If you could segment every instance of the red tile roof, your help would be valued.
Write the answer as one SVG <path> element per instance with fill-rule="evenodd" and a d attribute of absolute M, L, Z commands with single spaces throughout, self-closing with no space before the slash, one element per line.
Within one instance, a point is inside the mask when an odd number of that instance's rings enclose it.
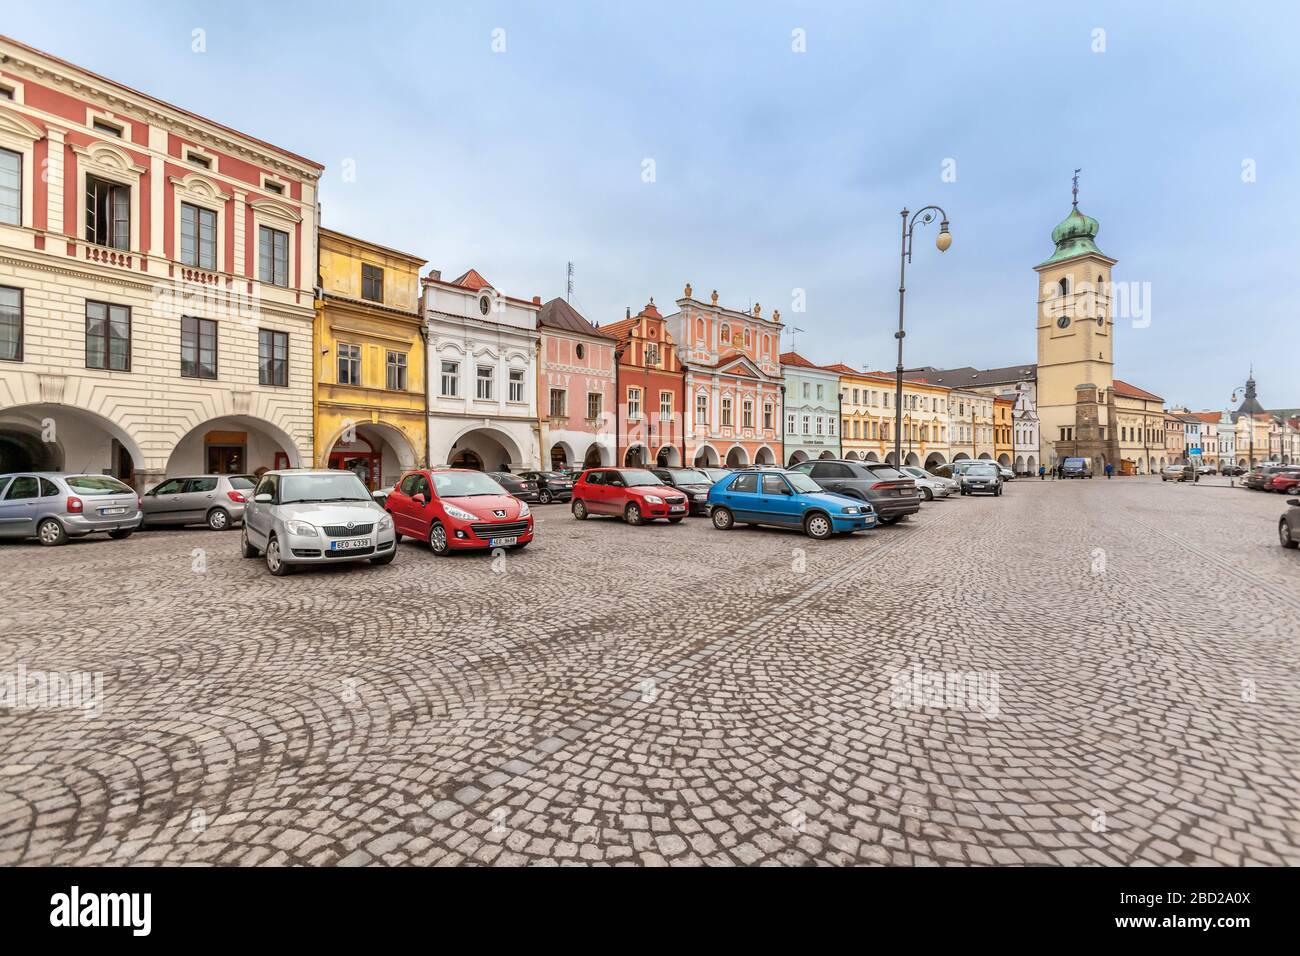
<path fill-rule="evenodd" d="M 1116 394 L 1126 397 L 1141 399 L 1152 401 L 1164 401 L 1161 397 L 1132 385 L 1119 379 L 1113 379 L 1113 388 Z"/>
<path fill-rule="evenodd" d="M 566 301 L 557 297 L 543 305 L 538 316 L 539 326 L 578 334 L 614 338 L 605 330 L 594 327 Z"/>
<path fill-rule="evenodd" d="M 1215 412 L 1201 412 L 1197 413 L 1192 413 L 1195 417 L 1208 424 L 1218 424 L 1221 420 L 1221 413 Z"/>
<path fill-rule="evenodd" d="M 479 273 L 475 269 L 471 268 L 460 277 L 452 281 L 452 285 L 460 286 L 474 291 L 478 291 L 484 288 L 492 288 L 491 284 Z"/>
<path fill-rule="evenodd" d="M 863 373 L 842 363 L 837 363 L 829 365 L 823 367 L 826 369 L 844 374 L 849 374 L 858 375 Z"/>

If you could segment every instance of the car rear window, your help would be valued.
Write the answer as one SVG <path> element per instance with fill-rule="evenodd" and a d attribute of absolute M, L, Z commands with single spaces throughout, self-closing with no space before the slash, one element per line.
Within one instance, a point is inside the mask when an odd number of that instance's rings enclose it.
<path fill-rule="evenodd" d="M 892 480 L 907 479 L 911 477 L 891 466 L 878 466 L 874 465 L 864 470 L 866 470 L 880 480 Z"/>
<path fill-rule="evenodd" d="M 112 476 L 82 475 L 69 476 L 64 479 L 68 486 L 80 494 L 91 496 L 98 495 L 121 494 L 133 494 L 134 490 Z"/>
<path fill-rule="evenodd" d="M 237 490 L 247 490 L 251 489 L 255 486 L 255 482 L 251 478 L 244 476 L 233 476 L 228 479 L 231 487 Z"/>

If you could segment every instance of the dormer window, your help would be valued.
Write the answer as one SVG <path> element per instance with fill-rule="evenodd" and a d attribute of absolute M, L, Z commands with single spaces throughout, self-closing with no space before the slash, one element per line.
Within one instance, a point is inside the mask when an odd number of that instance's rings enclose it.
<path fill-rule="evenodd" d="M 123 136 L 124 129 L 121 125 L 115 124 L 103 119 L 95 118 L 92 122 L 92 127 L 95 131 L 105 135 L 109 135 L 121 139 Z"/>

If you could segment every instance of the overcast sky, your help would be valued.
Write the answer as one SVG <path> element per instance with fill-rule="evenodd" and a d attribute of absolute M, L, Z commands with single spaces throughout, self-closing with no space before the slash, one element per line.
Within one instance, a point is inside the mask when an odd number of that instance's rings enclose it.
<path fill-rule="evenodd" d="M 1050 231 L 1069 211 L 1071 171 L 1082 166 L 1080 208 L 1100 221 L 1099 248 L 1119 260 L 1114 279 L 1150 288 L 1149 323 L 1118 322 L 1116 376 L 1195 408 L 1223 408 L 1253 362 L 1265 407 L 1300 406 L 1300 312 L 1288 290 L 1299 258 L 1297 8 L 1293 3 L 891 3 L 887 4 L 515 2 L 406 3 L 8 3 L 0 30 L 92 70 L 322 162 L 325 225 L 420 255 L 450 278 L 473 266 L 511 295 L 563 296 L 567 260 L 576 265 L 575 303 L 591 321 L 613 322 L 653 297 L 666 313 L 689 279 L 700 298 L 716 287 L 725 306 L 777 308 L 798 332 L 797 349 L 815 361 L 893 368 L 900 210 L 936 203 L 948 210 L 955 242 L 943 256 L 933 247 L 935 225 L 919 232 L 908 284 L 907 365 L 996 366 L 1035 360 L 1035 265 L 1051 254 Z M 205 30 L 206 53 L 192 52 L 194 29 Z M 796 289 L 805 289 L 807 312 L 794 312 Z"/>

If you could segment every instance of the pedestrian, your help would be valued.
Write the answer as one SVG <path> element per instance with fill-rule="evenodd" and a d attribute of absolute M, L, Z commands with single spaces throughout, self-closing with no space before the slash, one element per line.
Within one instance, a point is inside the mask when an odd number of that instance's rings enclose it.
<path fill-rule="evenodd" d="M 1112 478 L 1113 466 L 1111 462 L 1107 462 L 1105 466 L 1105 475 L 1108 480 Z"/>
<path fill-rule="evenodd" d="M 1040 479 L 1040 481 L 1045 479 L 1046 468 L 1044 464 L 1040 463 L 1038 471 Z"/>

